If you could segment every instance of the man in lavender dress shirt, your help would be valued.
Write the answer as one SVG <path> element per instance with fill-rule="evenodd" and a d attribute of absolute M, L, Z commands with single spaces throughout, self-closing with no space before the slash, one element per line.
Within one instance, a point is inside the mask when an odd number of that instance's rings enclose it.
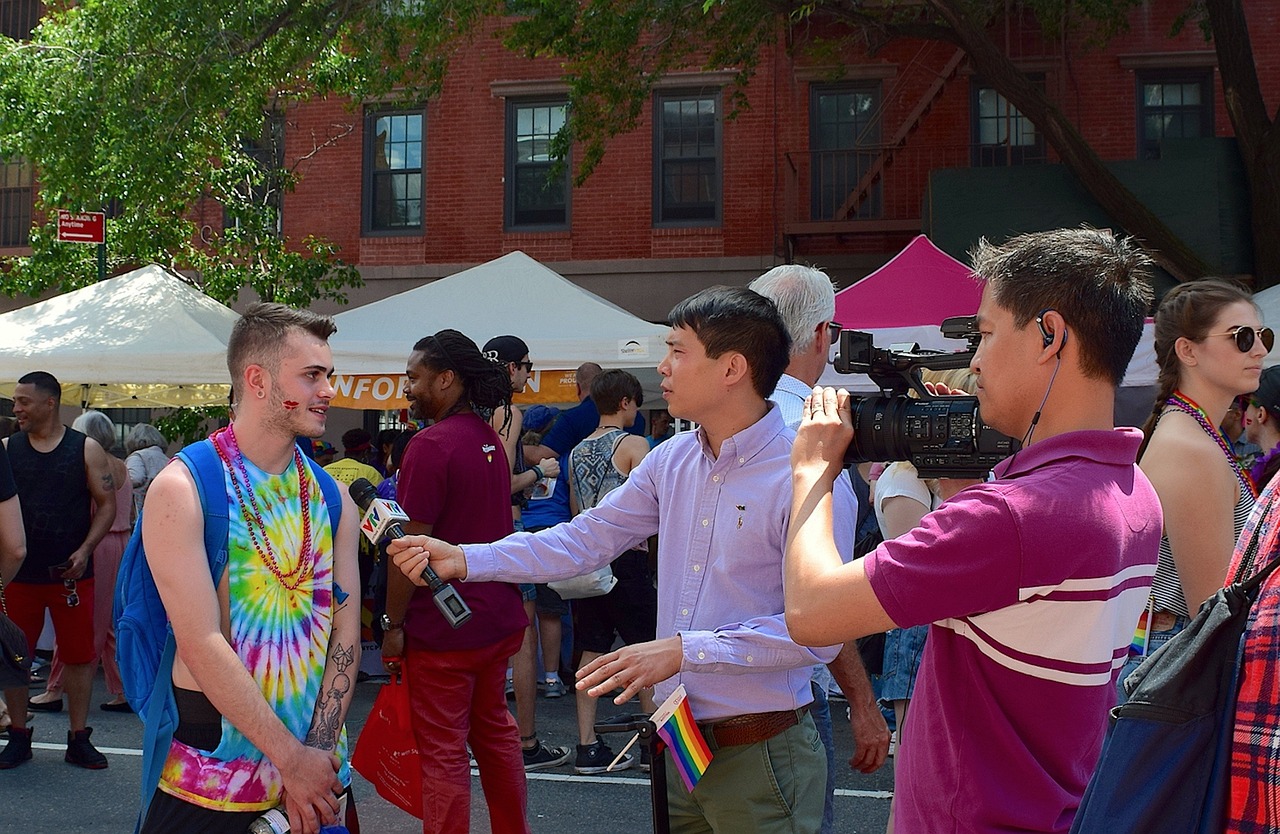
<path fill-rule="evenodd" d="M 671 415 L 701 424 L 697 432 L 682 433 L 655 448 L 601 504 L 566 523 L 536 534 L 518 533 L 493 544 L 458 547 L 423 537 L 409 537 L 391 547 L 396 563 L 415 583 L 428 559 L 442 578 L 541 582 L 583 574 L 657 533 L 659 586 L 658 639 L 604 655 L 583 669 L 577 686 L 598 697 L 622 688 L 614 703 L 623 704 L 644 687 L 654 687 L 659 702 L 682 683 L 715 758 L 691 795 L 669 767 L 667 788 L 672 832 L 783 832 L 813 834 L 821 824 L 827 762 L 808 709 L 811 667 L 834 660 L 840 647 L 804 649 L 791 640 L 783 618 L 782 555 L 790 515 L 789 458 L 792 440 L 779 411 L 767 400 L 788 362 L 789 338 L 773 303 L 749 289 L 718 287 L 694 295 L 672 310 L 667 354 L 658 368 Z M 835 538 L 846 553 L 852 546 L 857 503 L 846 482 L 836 488 Z"/>

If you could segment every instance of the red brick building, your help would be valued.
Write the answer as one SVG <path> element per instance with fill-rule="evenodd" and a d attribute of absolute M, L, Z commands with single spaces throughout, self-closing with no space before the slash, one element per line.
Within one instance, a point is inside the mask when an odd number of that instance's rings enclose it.
<path fill-rule="evenodd" d="M 662 319 L 674 301 L 712 283 L 743 283 L 771 266 L 792 259 L 826 266 L 843 286 L 884 262 L 921 229 L 945 236 L 950 222 L 969 224 L 950 236 L 962 240 L 976 231 L 1000 238 L 1012 230 L 1006 218 L 984 226 L 983 212 L 1003 200 L 1000 188 L 959 212 L 930 184 L 930 173 L 1053 165 L 1057 158 L 1034 127 L 976 75 L 961 51 L 941 42 L 895 41 L 875 55 L 846 55 L 842 66 L 817 66 L 780 42 L 765 51 L 747 92 L 749 107 L 726 119 L 728 71 L 675 74 L 662 80 L 637 129 L 612 141 L 604 161 L 582 187 L 547 182 L 549 140 L 563 119 L 566 90 L 552 61 L 527 61 L 504 51 L 496 38 L 480 36 L 456 55 L 441 96 L 412 109 L 385 107 L 377 102 L 317 101 L 289 109 L 284 115 L 285 160 L 301 162 L 302 180 L 283 202 L 283 233 L 292 238 L 316 235 L 336 242 L 342 258 L 359 266 L 368 286 L 351 297 L 354 304 L 393 293 L 519 248 L 570 278 L 648 319 Z M 1031 21 L 1005 23 L 994 36 L 1020 68 L 1036 77 L 1105 161 L 1154 163 L 1168 139 L 1231 137 L 1212 45 L 1192 26 L 1170 37 L 1179 4 L 1148 2 L 1130 16 L 1130 29 L 1099 48 L 1087 48 L 1088 33 L 1043 38 Z M 1280 92 L 1280 8 L 1263 0 L 1245 3 L 1264 92 Z M 0 255 L 20 250 L 16 236 L 24 199 L 29 217 L 30 171 L 12 163 L 0 164 Z M 1098 218 L 1076 215 L 1069 204 L 1052 216 L 1056 225 Z M 24 4 L 0 0 L 0 21 L 6 7 Z"/>

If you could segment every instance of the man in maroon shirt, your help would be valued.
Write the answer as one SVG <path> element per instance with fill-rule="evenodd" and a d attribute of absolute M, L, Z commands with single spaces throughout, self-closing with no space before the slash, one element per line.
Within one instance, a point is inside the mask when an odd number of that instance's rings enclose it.
<path fill-rule="evenodd" d="M 436 608 L 428 591 L 416 590 L 399 570 L 389 574 L 382 652 L 389 672 L 398 672 L 403 656 L 422 764 L 424 831 L 434 834 L 467 834 L 470 828 L 470 776 L 467 749 L 468 742 L 480 771 L 494 834 L 527 834 L 526 783 L 519 734 L 503 693 L 507 660 L 519 649 L 527 622 L 517 586 L 499 582 L 458 584 L 457 589 L 474 616 L 454 630 Z M 453 543 L 496 541 L 514 531 L 510 506 L 511 471 L 500 438 L 479 410 L 490 412 L 510 403 L 511 387 L 506 367 L 484 357 L 473 341 L 457 331 L 445 330 L 418 341 L 408 361 L 406 395 L 416 415 L 433 423 L 412 438 L 400 467 L 396 497 L 411 520 L 402 526 L 408 534 L 426 533 Z"/>

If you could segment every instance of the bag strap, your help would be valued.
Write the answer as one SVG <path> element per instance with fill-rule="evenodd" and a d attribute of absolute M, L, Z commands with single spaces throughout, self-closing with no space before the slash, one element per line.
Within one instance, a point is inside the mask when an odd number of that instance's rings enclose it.
<path fill-rule="evenodd" d="M 0 578 L 0 613 L 7 617 L 7 605 L 5 600 L 4 587 L 4 583 L 2 578 Z"/>

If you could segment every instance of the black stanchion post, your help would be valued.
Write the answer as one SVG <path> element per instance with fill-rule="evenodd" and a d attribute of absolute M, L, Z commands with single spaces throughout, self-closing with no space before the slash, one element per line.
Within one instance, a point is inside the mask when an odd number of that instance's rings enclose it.
<path fill-rule="evenodd" d="M 657 727 L 646 715 L 634 715 L 631 721 L 624 723 L 597 723 L 594 730 L 597 734 L 620 733 L 634 733 L 639 735 L 639 742 L 649 752 L 650 770 L 650 787 L 653 827 L 654 834 L 670 834 L 669 810 L 666 791 L 666 777 L 665 746 L 657 733 Z"/>

